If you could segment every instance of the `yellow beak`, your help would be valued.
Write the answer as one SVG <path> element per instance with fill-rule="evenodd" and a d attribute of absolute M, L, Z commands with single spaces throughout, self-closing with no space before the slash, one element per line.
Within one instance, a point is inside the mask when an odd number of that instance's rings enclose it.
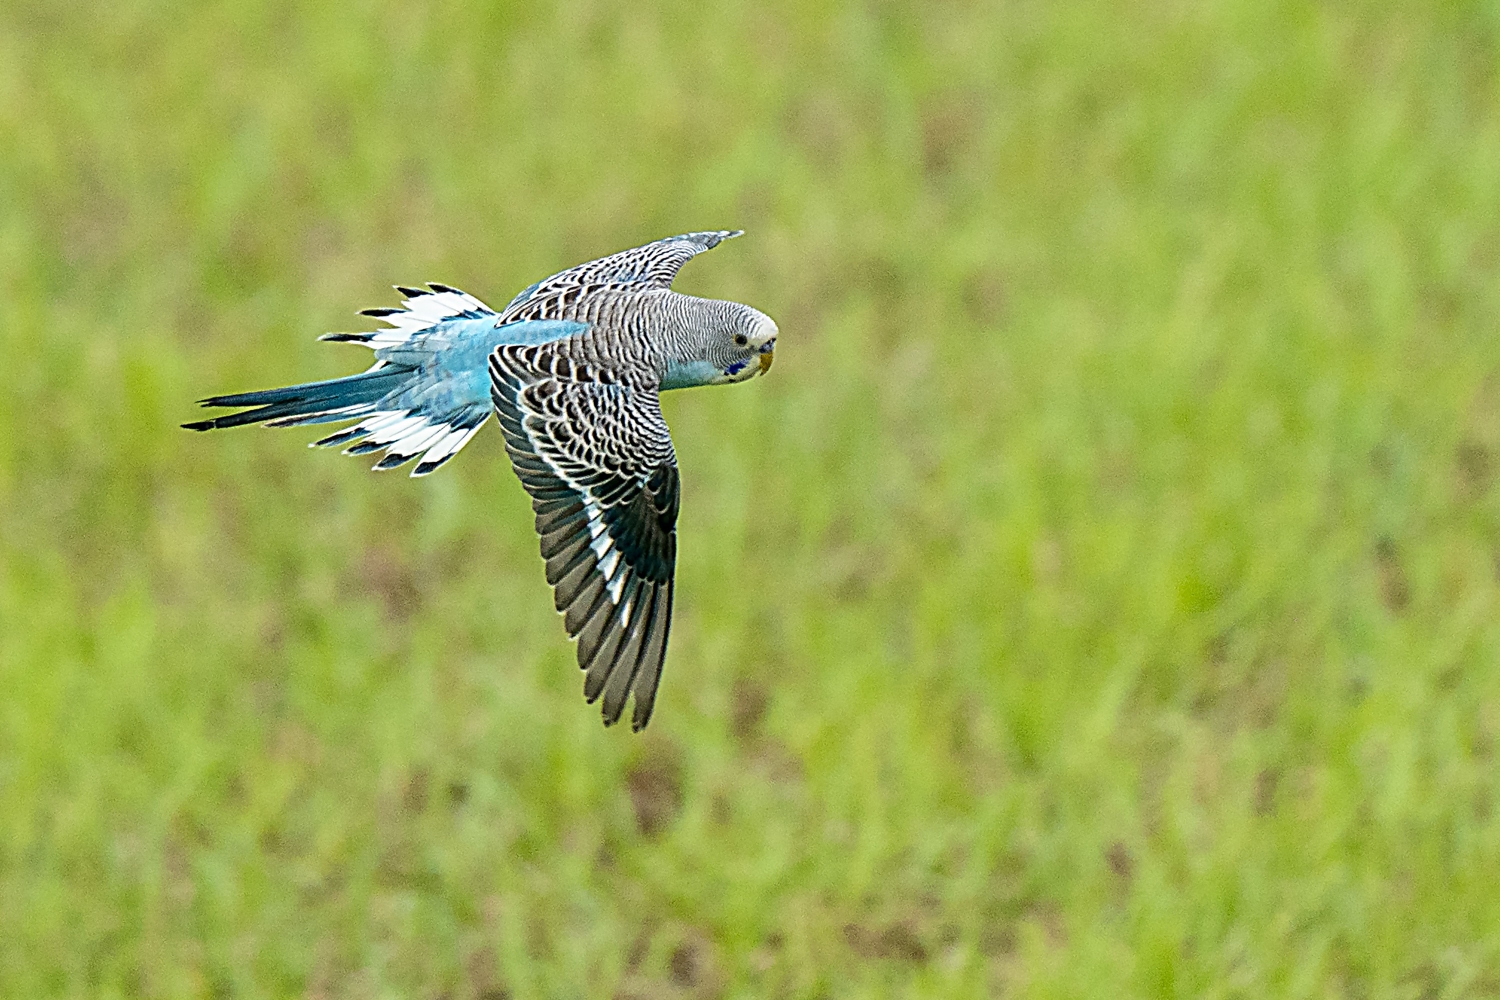
<path fill-rule="evenodd" d="M 762 375 L 769 370 L 773 362 L 774 351 L 759 354 L 759 370 Z"/>

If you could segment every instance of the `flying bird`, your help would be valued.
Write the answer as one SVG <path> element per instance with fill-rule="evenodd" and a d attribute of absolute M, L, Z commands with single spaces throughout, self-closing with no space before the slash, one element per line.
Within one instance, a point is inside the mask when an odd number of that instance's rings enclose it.
<path fill-rule="evenodd" d="M 684 263 L 741 231 L 716 231 L 671 237 L 570 268 L 528 287 L 498 312 L 467 293 L 443 284 L 396 288 L 404 297 L 401 307 L 363 310 L 388 326 L 369 333 L 329 333 L 320 339 L 362 344 L 374 350 L 375 363 L 363 373 L 331 380 L 203 399 L 201 405 L 240 410 L 182 426 L 201 431 L 259 423 L 277 427 L 354 422 L 310 446 L 346 446 L 345 455 L 382 454 L 373 469 L 392 469 L 416 460 L 411 476 L 427 476 L 451 459 L 495 412 L 514 470 L 531 497 L 546 575 L 585 676 L 584 693 L 590 704 L 601 697 L 605 725 L 616 723 L 633 694 L 632 728 L 640 731 L 650 720 L 665 655 L 672 612 L 680 489 L 675 452 L 658 401 L 663 390 L 745 381 L 769 370 L 779 329 L 769 316 L 745 304 L 686 296 L 670 289 Z"/>

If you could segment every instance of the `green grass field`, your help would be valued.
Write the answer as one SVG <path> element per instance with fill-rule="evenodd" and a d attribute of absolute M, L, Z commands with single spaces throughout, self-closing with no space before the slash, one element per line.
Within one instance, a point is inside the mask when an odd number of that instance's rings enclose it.
<path fill-rule="evenodd" d="M 9 0 L 0 19 L 0 996 L 273 998 L 812 997 L 1479 997 L 1500 995 L 1500 12 L 1495 4 L 891 2 L 850 5 L 363 3 Z M 393 303 L 392 282 L 449 281 L 497 305 L 543 274 L 666 234 L 719 227 L 749 232 L 687 267 L 678 289 L 752 302 L 781 324 L 777 366 L 756 383 L 666 398 L 684 478 L 676 626 L 655 720 L 643 735 L 598 724 L 544 582 L 528 505 L 492 426 L 440 474 L 419 482 L 305 446 L 316 430 L 185 433 L 196 397 L 352 373 L 369 355 L 313 338 L 356 327 L 355 309 Z"/>

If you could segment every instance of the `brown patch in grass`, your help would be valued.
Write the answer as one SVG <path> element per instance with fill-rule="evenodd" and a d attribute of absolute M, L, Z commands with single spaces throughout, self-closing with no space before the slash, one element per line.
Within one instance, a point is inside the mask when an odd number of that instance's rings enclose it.
<path fill-rule="evenodd" d="M 1193 678 L 1194 692 L 1191 699 L 1191 708 L 1195 715 L 1212 725 L 1215 730 L 1227 734 L 1246 728 L 1266 729 L 1276 724 L 1290 683 L 1286 663 L 1272 655 L 1259 655 L 1252 659 L 1236 654 L 1232 634 L 1219 634 L 1206 644 L 1201 667 Z"/>
<path fill-rule="evenodd" d="M 846 942 L 855 953 L 866 958 L 892 959 L 914 963 L 925 963 L 929 956 L 928 949 L 917 932 L 914 922 L 905 918 L 878 929 L 853 922 L 847 923 L 843 929 Z"/>
<path fill-rule="evenodd" d="M 1266 816 L 1274 809 L 1280 782 L 1280 771 L 1270 768 L 1263 768 L 1257 775 L 1255 783 L 1254 800 L 1254 810 L 1257 816 Z"/>
<path fill-rule="evenodd" d="M 766 937 L 762 944 L 753 951 L 749 958 L 750 967 L 757 973 L 762 974 L 770 971 L 775 965 L 779 955 L 785 944 L 784 935 L 778 931 L 774 931 Z"/>
<path fill-rule="evenodd" d="M 730 693 L 730 725 L 733 736 L 742 743 L 750 742 L 757 734 L 769 702 L 769 697 L 764 689 L 754 681 L 747 678 L 735 678 Z"/>
<path fill-rule="evenodd" d="M 1009 922 L 997 920 L 989 920 L 981 924 L 978 936 L 978 945 L 981 952 L 987 956 L 994 957 L 1009 955 L 1015 952 L 1017 941 L 1017 936 L 1013 925 Z"/>
<path fill-rule="evenodd" d="M 1400 614 L 1406 610 L 1411 600 L 1409 583 L 1394 541 L 1387 536 L 1383 536 L 1376 544 L 1375 554 L 1379 588 L 1383 604 L 1391 613 Z"/>
<path fill-rule="evenodd" d="M 660 951 L 652 948 L 653 939 L 661 942 L 660 929 L 647 926 L 640 930 L 627 955 L 624 980 L 614 996 L 647 998 L 670 997 L 719 997 L 727 988 L 728 978 L 715 943 L 698 928 L 683 928 L 671 937 L 676 941 L 666 953 L 665 970 L 658 966 Z"/>
<path fill-rule="evenodd" d="M 464 968 L 469 982 L 479 1000 L 509 1000 L 511 994 L 509 990 L 498 982 L 500 963 L 497 953 L 488 945 L 482 945 L 473 949 L 464 961 Z"/>
<path fill-rule="evenodd" d="M 830 524 L 821 544 L 821 576 L 825 589 L 837 601 L 847 603 L 863 600 L 874 588 L 889 578 L 886 554 L 861 542 L 855 526 L 847 516 L 835 518 Z"/>
<path fill-rule="evenodd" d="M 1217 632 L 1205 644 L 1204 655 L 1208 663 L 1216 667 L 1222 666 L 1228 661 L 1232 638 L 1229 632 Z"/>
<path fill-rule="evenodd" d="M 1008 289 L 1003 275 L 995 268 L 982 268 L 970 274 L 962 284 L 961 297 L 968 319 L 981 326 L 992 326 L 1001 322 L 1005 316 L 1009 300 Z"/>
<path fill-rule="evenodd" d="M 691 989 L 698 986 L 703 980 L 710 960 L 702 943 L 694 939 L 690 939 L 683 942 L 673 949 L 669 959 L 669 970 L 671 978 L 675 985 L 685 989 Z"/>
<path fill-rule="evenodd" d="M 650 929 L 642 929 L 632 943 L 626 957 L 625 966 L 628 971 L 636 971 L 642 966 L 648 954 L 651 934 Z"/>
<path fill-rule="evenodd" d="M 769 779 L 780 784 L 793 784 L 802 781 L 804 772 L 801 759 L 789 748 L 778 740 L 766 739 L 761 741 L 753 760 Z"/>
<path fill-rule="evenodd" d="M 729 824 L 733 816 L 732 804 L 727 794 L 719 792 L 714 794 L 711 803 L 711 816 L 714 823 L 721 826 Z"/>
<path fill-rule="evenodd" d="M 1060 909 L 1054 902 L 1042 901 L 1033 905 L 1028 912 L 1028 917 L 1040 927 L 1050 944 L 1057 949 L 1067 945 L 1069 938 Z"/>
<path fill-rule="evenodd" d="M 958 90 L 939 95 L 927 101 L 920 114 L 924 175 L 937 180 L 946 177 L 965 161 L 975 157 L 975 145 L 984 117 L 983 98 L 976 90 Z"/>
<path fill-rule="evenodd" d="M 396 550 L 388 546 L 373 546 L 364 552 L 360 572 L 367 589 L 379 598 L 386 618 L 400 622 L 408 621 L 421 607 L 421 591 L 416 574 L 408 561 Z"/>
<path fill-rule="evenodd" d="M 683 800 L 681 771 L 675 760 L 660 755 L 635 763 L 627 773 L 626 782 L 639 833 L 648 838 L 654 838 L 664 831 L 680 813 Z"/>
<path fill-rule="evenodd" d="M 1135 870 L 1135 861 L 1132 854 L 1123 842 L 1117 840 L 1105 851 L 1105 859 L 1111 872 L 1123 882 L 1130 882 L 1133 878 Z"/>
<path fill-rule="evenodd" d="M 429 801 L 430 783 L 430 777 L 426 769 L 418 768 L 408 776 L 402 795 L 402 806 L 407 812 L 419 813 L 424 811 Z"/>
<path fill-rule="evenodd" d="M 1457 484 L 1459 495 L 1465 500 L 1472 502 L 1482 497 L 1488 490 L 1494 479 L 1494 461 L 1491 452 L 1480 442 L 1471 439 L 1463 441 L 1458 447 L 1455 458 L 1457 470 Z"/>

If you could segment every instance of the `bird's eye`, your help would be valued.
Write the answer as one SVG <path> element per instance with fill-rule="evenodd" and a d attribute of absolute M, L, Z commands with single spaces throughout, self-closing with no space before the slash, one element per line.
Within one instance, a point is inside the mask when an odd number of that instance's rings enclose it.
<path fill-rule="evenodd" d="M 735 334 L 734 341 L 737 345 L 742 347 L 748 345 L 748 338 L 744 333 Z"/>

